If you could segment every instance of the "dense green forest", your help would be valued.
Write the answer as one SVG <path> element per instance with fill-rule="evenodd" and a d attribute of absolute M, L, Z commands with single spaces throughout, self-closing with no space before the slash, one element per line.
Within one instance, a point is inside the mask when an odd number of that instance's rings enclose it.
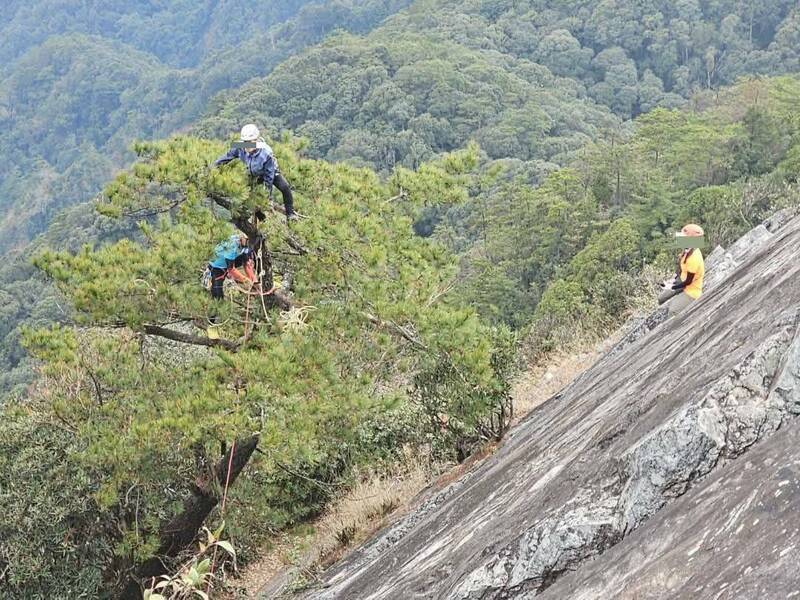
<path fill-rule="evenodd" d="M 256 9 L 231 2 L 205 13 L 207 22 L 191 7 L 194 42 L 168 48 L 154 32 L 167 34 L 172 18 L 160 3 L 110 3 L 65 16 L 47 38 L 43 12 L 65 13 L 65 2 L 13 3 L 3 33 L 10 41 L 8 61 L 0 72 L 0 123 L 7 133 L 0 143 L 0 252 L 22 244 L 47 226 L 59 209 L 90 198 L 117 168 L 131 158 L 126 147 L 134 137 L 163 137 L 205 110 L 208 114 L 195 129 L 200 135 L 226 137 L 244 121 L 257 120 L 275 138 L 286 129 L 309 138 L 309 155 L 370 166 L 386 173 L 397 163 L 411 168 L 475 139 L 482 149 L 485 171 L 500 165 L 506 182 L 519 177 L 536 186 L 552 171 L 571 162 L 592 141 L 625 135 L 624 119 L 652 108 L 684 105 L 692 93 L 731 82 L 746 73 L 772 74 L 798 70 L 799 12 L 792 2 L 776 1 L 760 4 L 737 2 L 492 2 L 420 1 L 401 11 L 411 0 L 362 0 L 345 2 L 289 3 L 269 17 L 246 18 Z M 28 276 L 27 267 L 10 267 L 2 280 L 15 308 L 8 341 L 0 344 L 3 383 L 26 380 L 27 366 L 21 364 L 14 323 L 39 310 L 17 289 Z M 342 32 L 305 52 L 299 52 L 337 28 L 362 34 L 393 14 L 387 22 L 363 37 Z M 418 224 L 418 231 L 430 233 L 440 215 L 431 213 Z M 198 49 L 192 62 L 182 57 L 186 47 Z M 261 78 L 288 56 L 298 53 L 266 78 Z M 146 20 L 146 28 L 125 25 L 138 19 Z M 296 11 L 284 24 L 271 22 Z"/>
<path fill-rule="evenodd" d="M 234 1 L 165 9 L 166 3 L 88 2 L 70 12 L 67 2 L 11 2 L 0 76 L 0 123 L 9 134 L 0 141 L 0 249 L 18 249 L 0 265 L 0 393 L 0 453 L 0 583 L 11 598 L 51 598 L 55 588 L 76 597 L 121 594 L 135 577 L 151 573 L 159 557 L 174 565 L 176 541 L 164 532 L 190 514 L 219 525 L 219 476 L 240 447 L 226 530 L 246 563 L 264 538 L 318 514 L 349 482 L 359 467 L 393 461 L 405 445 L 438 459 L 463 459 L 482 442 L 502 434 L 509 417 L 508 384 L 518 350 L 538 358 L 580 336 L 601 336 L 618 325 L 650 295 L 648 276 L 673 269 L 670 233 L 688 220 L 702 223 L 712 244 L 727 244 L 775 210 L 800 204 L 800 33 L 800 10 L 793 2 L 587 1 L 354 0 L 349 2 L 287 2 L 270 14 Z M 207 169 L 233 133 L 247 120 L 262 124 L 307 218 L 288 227 L 274 213 L 263 223 L 270 274 L 292 274 L 294 291 L 259 302 L 231 292 L 222 310 L 224 342 L 209 341 L 195 325 L 209 315 L 209 298 L 197 280 L 214 244 L 237 227 L 255 235 L 247 216 L 267 198 L 247 185 L 239 165 Z M 176 14 L 185 14 L 186 31 L 170 39 Z M 131 147 L 134 138 L 168 138 Z"/>
<path fill-rule="evenodd" d="M 244 39 L 285 21 L 296 14 L 309 0 L 287 0 L 277 3 L 268 10 L 243 2 L 219 2 L 178 0 L 171 2 L 148 0 L 137 2 L 118 0 L 72 2 L 65 0 L 26 2 L 19 0 L 9 0 L 5 4 L 4 22 L 0 27 L 0 34 L 7 42 L 0 51 L 0 63 L 6 71 L 14 59 L 56 35 L 79 33 L 115 40 L 137 50 L 151 54 L 166 64 L 178 67 L 196 66 L 210 50 L 240 45 Z"/>
<path fill-rule="evenodd" d="M 352 160 L 386 170 L 397 163 L 412 167 L 436 153 L 460 147 L 470 138 L 478 141 L 489 157 L 563 163 L 571 153 L 621 121 L 656 107 L 680 107 L 693 92 L 733 83 L 739 75 L 796 72 L 800 58 L 800 12 L 793 0 L 776 0 L 759 4 L 730 0 L 712 2 L 652 0 L 601 1 L 419 0 L 365 37 L 339 35 L 287 61 L 266 78 L 250 81 L 202 123 L 201 132 L 220 134 L 231 130 L 242 116 L 268 124 L 273 131 L 289 129 L 309 137 L 314 155 L 333 160 Z"/>
<path fill-rule="evenodd" d="M 5 6 L 0 35 L 4 41 L 0 56 L 0 125 L 4 132 L 0 144 L 0 253 L 22 246 L 44 229 L 60 209 L 92 198 L 112 173 L 133 159 L 127 147 L 136 138 L 162 137 L 191 122 L 215 94 L 267 73 L 288 56 L 316 42 L 334 28 L 362 33 L 407 4 L 410 0 L 345 0 L 334 2 L 291 0 L 266 7 L 241 0 L 226 2 L 132 2 L 128 0 L 75 2 L 41 0 Z"/>
<path fill-rule="evenodd" d="M 530 188 L 518 179 L 506 180 L 500 168 L 492 177 L 485 177 L 480 190 L 464 205 L 446 210 L 431 209 L 427 220 L 435 224 L 433 235 L 462 256 L 459 283 L 463 297 L 489 320 L 531 329 L 529 339 L 534 350 L 546 349 L 572 335 L 575 322 L 590 331 L 606 331 L 624 320 L 635 297 L 647 292 L 647 283 L 637 277 L 645 264 L 671 271 L 674 259 L 668 237 L 685 222 L 703 223 L 711 247 L 729 244 L 778 209 L 800 204 L 800 81 L 794 77 L 749 80 L 719 92 L 704 92 L 693 97 L 693 109 L 656 109 L 636 119 L 631 128 L 586 145 L 568 166 L 548 176 L 539 188 Z"/>

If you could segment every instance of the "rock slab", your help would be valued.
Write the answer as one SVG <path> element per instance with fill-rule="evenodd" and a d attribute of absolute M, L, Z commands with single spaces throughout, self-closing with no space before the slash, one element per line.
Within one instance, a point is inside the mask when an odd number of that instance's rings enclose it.
<path fill-rule="evenodd" d="M 798 514 L 800 471 L 800 341 L 800 219 L 793 219 L 774 231 L 753 231 L 747 251 L 733 247 L 727 252 L 737 264 L 689 309 L 605 357 L 525 419 L 495 454 L 324 574 L 321 585 L 307 592 L 305 597 L 326 599 L 481 600 L 508 598 L 775 598 L 800 597 Z"/>

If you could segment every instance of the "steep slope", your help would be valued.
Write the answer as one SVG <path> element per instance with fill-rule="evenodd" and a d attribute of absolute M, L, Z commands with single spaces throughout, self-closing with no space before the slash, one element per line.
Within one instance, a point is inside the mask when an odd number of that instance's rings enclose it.
<path fill-rule="evenodd" d="M 798 589 L 797 563 L 800 558 L 800 536 L 794 524 L 800 507 L 800 427 L 792 426 L 780 429 L 766 444 L 761 444 L 727 469 L 719 469 L 697 490 L 677 500 L 643 528 L 576 573 L 567 575 L 541 597 L 551 599 L 593 600 L 597 598 L 612 598 L 644 600 L 674 600 L 688 598 L 744 599 L 755 598 L 794 598 Z"/>
<path fill-rule="evenodd" d="M 714 589 L 719 598 L 741 598 L 759 588 L 766 598 L 793 591 L 791 575 L 764 577 L 797 561 L 796 531 L 784 517 L 793 507 L 790 493 L 797 485 L 796 450 L 785 453 L 798 437 L 800 406 L 800 287 L 797 283 L 800 219 L 795 219 L 751 247 L 746 260 L 693 307 L 642 338 L 609 355 L 528 417 L 495 455 L 324 576 L 324 586 L 308 595 L 315 598 L 508 598 L 685 597 L 692 589 Z M 583 562 L 602 553 L 596 563 Z"/>

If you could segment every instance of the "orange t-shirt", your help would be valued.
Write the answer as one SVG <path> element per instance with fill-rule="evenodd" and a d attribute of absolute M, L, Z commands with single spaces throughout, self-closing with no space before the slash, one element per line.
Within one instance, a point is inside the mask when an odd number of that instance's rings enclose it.
<path fill-rule="evenodd" d="M 701 297 L 704 274 L 704 262 L 702 254 L 700 250 L 696 248 L 691 250 L 691 253 L 687 256 L 685 251 L 681 256 L 680 263 L 681 272 L 680 277 L 682 281 L 686 280 L 689 273 L 694 273 L 694 277 L 690 285 L 686 286 L 683 291 L 688 294 L 691 298 L 696 299 Z"/>

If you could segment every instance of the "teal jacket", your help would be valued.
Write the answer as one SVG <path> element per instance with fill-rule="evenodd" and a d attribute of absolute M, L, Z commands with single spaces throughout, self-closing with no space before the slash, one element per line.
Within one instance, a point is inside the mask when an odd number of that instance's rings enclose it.
<path fill-rule="evenodd" d="M 211 267 L 219 269 L 227 269 L 231 267 L 236 259 L 243 254 L 247 254 L 250 249 L 246 246 L 241 246 L 239 239 L 240 234 L 233 234 L 229 239 L 217 245 L 214 251 L 214 256 L 209 262 Z"/>

